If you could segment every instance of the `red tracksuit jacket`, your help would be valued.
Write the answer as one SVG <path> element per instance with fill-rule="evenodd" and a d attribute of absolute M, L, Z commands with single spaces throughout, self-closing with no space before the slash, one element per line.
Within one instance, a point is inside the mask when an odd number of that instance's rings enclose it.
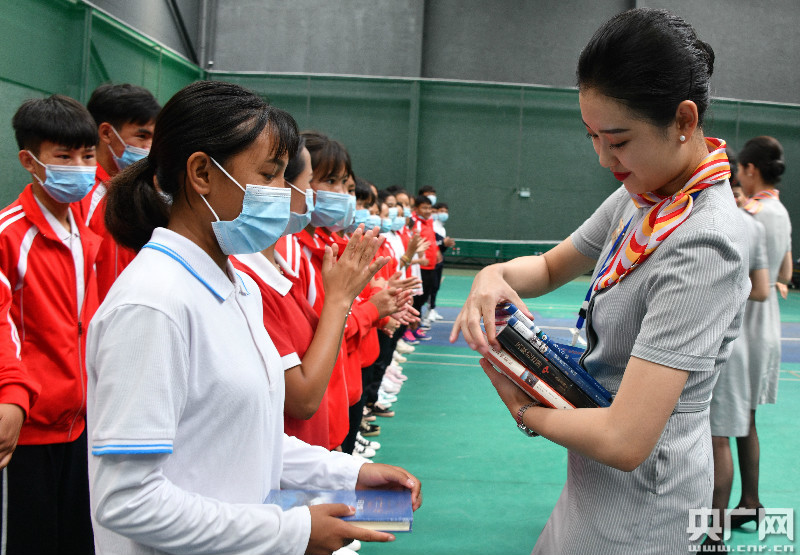
<path fill-rule="evenodd" d="M 85 337 L 88 324 L 98 305 L 94 265 L 101 239 L 82 224 L 78 212 L 72 208 L 83 248 L 85 289 L 83 306 L 78 308 L 76 273 L 71 251 L 59 240 L 37 203 L 30 183 L 16 201 L 0 212 L 0 290 L 0 323 L 0 402 L 18 404 L 26 410 L 27 417 L 20 434 L 19 445 L 62 443 L 73 441 L 84 431 L 86 404 Z"/>

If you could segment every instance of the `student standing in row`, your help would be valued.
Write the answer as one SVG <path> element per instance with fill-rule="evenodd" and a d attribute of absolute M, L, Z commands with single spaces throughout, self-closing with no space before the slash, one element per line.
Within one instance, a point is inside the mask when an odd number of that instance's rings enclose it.
<path fill-rule="evenodd" d="M 99 298 L 101 303 L 116 278 L 135 256 L 135 252 L 117 244 L 105 228 L 106 195 L 112 178 L 131 164 L 147 155 L 151 145 L 155 119 L 160 109 L 159 103 L 146 88 L 130 84 L 104 84 L 95 89 L 86 105 L 98 128 L 99 142 L 96 150 L 97 160 L 96 182 L 92 191 L 78 204 L 84 223 L 103 239 L 96 261 Z"/>
<path fill-rule="evenodd" d="M 727 179 L 730 173 L 723 141 L 704 136 L 702 125 L 710 99 L 709 81 L 713 70 L 714 52 L 683 19 L 663 10 L 639 8 L 621 13 L 602 25 L 581 53 L 577 71 L 581 117 L 600 164 L 623 183 L 575 233 L 547 253 L 493 265 L 479 272 L 450 336 L 453 342 L 460 331 L 469 345 L 483 354 L 489 349 L 479 324 L 482 316 L 489 342 L 496 344 L 494 317 L 496 304 L 544 294 L 595 268 L 586 307 L 588 348 L 581 361 L 586 370 L 616 396 L 609 408 L 550 410 L 536 404 L 483 359 L 481 365 L 516 422 L 527 435 L 538 433 L 569 449 L 566 485 L 534 548 L 534 554 L 684 554 L 703 539 L 702 533 L 688 534 L 690 510 L 711 506 L 713 469 L 708 407 L 713 386 L 739 331 L 744 304 L 750 289 L 745 258 L 747 248 Z"/>
<path fill-rule="evenodd" d="M 3 334 L 0 340 L 0 428 L 2 435 L 2 464 L 7 463 L 18 433 L 19 439 L 15 454 L 2 474 L 2 532 L 7 554 L 44 555 L 67 553 L 93 554 L 94 545 L 89 510 L 86 433 L 85 330 L 98 304 L 94 267 L 100 239 L 86 227 L 72 204 L 81 200 L 93 187 L 95 176 L 95 146 L 98 142 L 96 125 L 88 111 L 74 99 L 56 94 L 48 98 L 28 100 L 17 110 L 12 122 L 19 148 L 19 161 L 32 178 L 17 200 L 0 213 L 0 318 Z"/>
<path fill-rule="evenodd" d="M 284 370 L 280 357 L 263 325 L 261 294 L 252 279 L 231 267 L 229 255 L 259 252 L 280 238 L 289 221 L 291 193 L 282 180 L 289 153 L 297 149 L 296 123 L 288 114 L 268 106 L 260 97 L 236 85 L 220 82 L 196 82 L 179 91 L 164 107 L 157 120 L 151 153 L 117 177 L 108 201 L 108 225 L 116 240 L 140 252 L 113 286 L 90 328 L 87 355 L 89 381 L 90 481 L 97 545 L 101 554 L 206 553 L 332 552 L 354 539 L 365 541 L 390 541 L 390 534 L 360 529 L 337 518 L 351 513 L 346 505 L 324 504 L 285 511 L 263 502 L 271 488 L 340 489 L 398 487 L 411 489 L 415 507 L 420 505 L 420 483 L 404 469 L 380 464 L 364 464 L 349 456 L 309 445 L 283 433 Z M 173 202 L 166 204 L 154 187 L 154 178 Z"/>
<path fill-rule="evenodd" d="M 362 231 L 356 231 L 340 259 L 337 244 L 327 248 L 321 268 L 326 297 L 321 314 L 317 316 L 301 290 L 299 279 L 282 259 L 275 256 L 275 243 L 260 253 L 234 255 L 233 266 L 243 271 L 256 281 L 262 294 L 264 310 L 264 324 L 280 355 L 285 371 L 286 393 L 284 416 L 285 432 L 310 444 L 329 447 L 328 409 L 326 395 L 328 384 L 341 346 L 344 327 L 353 301 L 385 260 L 372 261 L 377 245 L 368 240 L 375 235 L 370 231 L 362 242 Z M 311 166 L 310 156 L 302 140 L 297 151 L 287 165 L 285 179 L 292 192 L 290 218 L 284 236 L 304 230 L 310 221 L 313 211 L 313 192 L 310 188 Z"/>

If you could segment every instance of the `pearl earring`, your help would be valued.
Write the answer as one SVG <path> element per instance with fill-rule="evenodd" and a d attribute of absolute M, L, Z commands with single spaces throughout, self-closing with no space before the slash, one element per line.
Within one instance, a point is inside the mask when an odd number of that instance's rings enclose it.
<path fill-rule="evenodd" d="M 680 135 L 679 138 L 680 142 L 682 142 L 682 143 L 686 141 L 686 139 L 685 135 Z"/>

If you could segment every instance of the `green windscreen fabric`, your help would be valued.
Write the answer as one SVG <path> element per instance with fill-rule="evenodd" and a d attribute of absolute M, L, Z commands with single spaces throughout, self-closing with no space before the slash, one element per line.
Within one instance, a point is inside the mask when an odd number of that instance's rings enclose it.
<path fill-rule="evenodd" d="M 5 0 L 1 3 L 3 15 L 0 21 L 0 90 L 0 159 L 5 170 L 0 177 L 0 207 L 13 201 L 30 178 L 18 163 L 18 150 L 10 120 L 21 103 L 30 98 L 41 98 L 55 93 L 67 95 L 85 103 L 94 88 L 104 82 L 131 83 L 147 87 L 163 105 L 180 88 L 204 75 L 203 71 L 171 51 L 86 4 L 64 0 L 27 0 L 19 2 Z"/>

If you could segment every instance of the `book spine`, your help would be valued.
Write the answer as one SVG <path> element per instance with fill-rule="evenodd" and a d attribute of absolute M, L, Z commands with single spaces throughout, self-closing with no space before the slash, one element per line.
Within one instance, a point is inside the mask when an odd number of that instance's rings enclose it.
<path fill-rule="evenodd" d="M 541 379 L 552 387 L 577 408 L 586 408 L 597 407 L 596 403 L 554 365 L 549 361 L 512 327 L 506 326 L 497 336 L 498 340 L 510 354 L 523 364 Z"/>
<path fill-rule="evenodd" d="M 594 392 L 593 399 L 597 400 L 598 396 L 600 406 L 609 406 L 613 396 L 576 361 L 547 336 L 537 325 L 512 303 L 505 303 L 500 307 L 501 311 L 510 316 L 517 319 L 522 325 L 533 331 L 536 336 L 545 344 L 552 353 L 559 357 L 564 364 L 568 365 L 572 372 L 570 374 L 578 375 L 587 388 Z M 576 382 L 581 383 L 577 378 Z"/>
<path fill-rule="evenodd" d="M 495 349 L 490 346 L 490 351 L 487 358 L 497 370 L 508 377 L 524 392 L 533 399 L 549 407 L 559 409 L 571 409 L 575 407 L 550 386 L 541 380 L 534 374 L 505 351 Z"/>
<path fill-rule="evenodd" d="M 553 349 L 540 337 L 536 335 L 534 331 L 528 328 L 514 316 L 510 316 L 508 325 L 513 327 L 516 331 L 526 339 L 544 356 L 566 376 L 568 377 L 599 406 L 605 407 L 610 405 L 609 400 L 595 387 L 571 366 Z"/>
<path fill-rule="evenodd" d="M 557 343 L 549 338 L 545 332 L 536 326 L 534 326 L 534 333 L 555 352 L 579 375 L 604 398 L 606 402 L 610 404 L 612 397 L 611 393 L 609 392 L 582 367 L 579 362 L 566 353 Z"/>

